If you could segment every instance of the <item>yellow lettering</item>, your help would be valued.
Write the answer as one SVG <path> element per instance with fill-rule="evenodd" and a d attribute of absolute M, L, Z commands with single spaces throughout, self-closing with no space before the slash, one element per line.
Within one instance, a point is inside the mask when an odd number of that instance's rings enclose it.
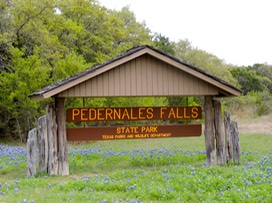
<path fill-rule="evenodd" d="M 143 115 L 143 110 L 145 110 L 145 108 L 139 108 L 139 119 L 145 119 L 145 117 L 141 115 Z"/>
<path fill-rule="evenodd" d="M 88 112 L 88 109 L 81 109 L 81 120 L 83 121 L 87 121 L 88 119 L 88 117 L 83 117 L 86 116 L 86 112 Z"/>
<path fill-rule="evenodd" d="M 89 120 L 91 121 L 96 119 L 96 110 L 94 109 L 89 109 Z"/>
<path fill-rule="evenodd" d="M 179 107 L 177 107 L 176 110 L 176 118 L 178 119 L 182 119 L 183 117 L 183 115 L 179 115 Z"/>
<path fill-rule="evenodd" d="M 135 127 L 130 127 L 132 131 L 131 133 L 138 133 L 138 127 L 137 126 Z"/>
<path fill-rule="evenodd" d="M 157 127 L 158 129 L 158 126 L 142 126 L 141 128 L 141 132 L 144 133 L 154 133 L 158 131 Z"/>
<path fill-rule="evenodd" d="M 97 110 L 98 114 L 97 119 L 100 120 L 104 120 L 103 116 L 102 118 L 102 112 L 106 109 L 100 108 Z"/>
<path fill-rule="evenodd" d="M 145 132 L 146 128 L 147 127 L 143 126 L 141 128 L 141 132 Z"/>
<path fill-rule="evenodd" d="M 126 137 L 126 135 L 122 135 L 124 134 L 120 135 L 115 135 L 114 138 L 117 139 L 125 139 Z"/>
<path fill-rule="evenodd" d="M 134 138 L 134 135 L 133 134 L 129 134 L 128 136 L 127 134 L 127 138 L 132 139 Z"/>
<path fill-rule="evenodd" d="M 79 109 L 73 109 L 72 112 L 72 120 L 75 120 L 75 116 L 78 116 L 80 113 Z"/>
<path fill-rule="evenodd" d="M 197 118 L 199 116 L 198 109 L 197 107 L 193 107 L 192 110 L 192 118 Z"/>
<path fill-rule="evenodd" d="M 162 119 L 165 112 L 163 111 L 167 109 L 166 107 L 161 107 L 160 110 L 160 119 Z"/>
<path fill-rule="evenodd" d="M 116 132 L 118 134 L 122 133 L 121 132 L 121 128 L 119 127 L 117 127 Z"/>
<path fill-rule="evenodd" d="M 122 120 L 126 119 L 125 118 L 126 116 L 128 120 L 130 117 L 127 109 L 125 108 L 122 116 Z"/>
<path fill-rule="evenodd" d="M 102 135 L 102 139 L 114 139 L 114 136 L 112 135 Z"/>
<path fill-rule="evenodd" d="M 105 114 L 106 120 L 112 119 L 110 120 L 113 120 L 112 113 L 113 115 L 113 110 L 110 108 L 106 108 L 106 116 Z"/>
<path fill-rule="evenodd" d="M 168 118 L 171 118 L 171 116 L 175 119 L 176 118 L 175 113 L 173 108 L 171 108 L 169 113 Z"/>
<path fill-rule="evenodd" d="M 147 117 L 148 119 L 152 119 L 154 115 L 153 114 L 153 108 L 147 108 Z"/>
<path fill-rule="evenodd" d="M 117 117 L 120 121 L 121 117 L 121 109 L 119 108 L 117 112 L 117 109 L 114 109 L 114 117 L 113 115 L 115 121 L 116 119 L 117 121 Z"/>
<path fill-rule="evenodd" d="M 152 132 L 155 133 L 153 132 L 158 132 L 158 128 L 157 130 L 158 126 L 153 126 Z"/>
<path fill-rule="evenodd" d="M 138 118 L 133 116 L 134 112 L 132 107 L 130 111 L 131 115 L 131 119 L 134 120 L 138 120 L 136 119 Z"/>
<path fill-rule="evenodd" d="M 190 118 L 190 114 L 188 117 L 187 114 L 187 109 L 188 108 L 184 107 L 184 118 L 190 119 L 188 118 Z"/>

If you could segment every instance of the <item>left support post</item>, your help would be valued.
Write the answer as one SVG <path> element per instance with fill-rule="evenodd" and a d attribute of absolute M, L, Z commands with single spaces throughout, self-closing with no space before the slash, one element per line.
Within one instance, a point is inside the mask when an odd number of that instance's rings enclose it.
<path fill-rule="evenodd" d="M 66 133 L 66 129 L 65 112 L 65 98 L 60 98 L 56 97 L 55 100 L 56 116 L 57 126 L 57 130 L 58 150 L 58 174 L 63 176 L 68 175 L 69 175 L 68 158 L 68 150 Z"/>
<path fill-rule="evenodd" d="M 224 150 L 224 130 L 222 114 L 221 109 L 221 102 L 218 100 L 213 100 L 214 112 L 214 120 L 215 134 L 216 146 L 217 164 L 221 165 L 225 163 Z"/>
<path fill-rule="evenodd" d="M 39 157 L 39 161 L 38 168 L 39 172 L 43 172 L 47 173 L 48 171 L 48 143 L 47 128 L 46 115 L 42 116 L 38 119 L 38 141 Z"/>
<path fill-rule="evenodd" d="M 36 168 L 37 152 L 37 129 L 35 128 L 30 131 L 29 131 L 28 135 L 27 146 L 27 177 L 33 177 L 35 176 L 37 172 Z"/>
<path fill-rule="evenodd" d="M 58 148 L 57 143 L 58 145 L 57 136 L 57 127 L 56 118 L 55 105 L 53 104 L 49 104 L 46 108 L 46 115 L 47 125 L 48 143 L 48 171 L 49 175 L 58 175 L 58 155 L 57 157 Z"/>

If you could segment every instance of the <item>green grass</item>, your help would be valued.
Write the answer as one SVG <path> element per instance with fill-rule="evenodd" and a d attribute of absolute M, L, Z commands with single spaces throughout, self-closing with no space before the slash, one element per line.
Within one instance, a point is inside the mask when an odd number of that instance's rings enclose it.
<path fill-rule="evenodd" d="M 26 178 L 24 158 L 15 165 L 0 168 L 0 202 L 37 202 L 272 202 L 272 135 L 253 134 L 255 135 L 240 135 L 241 157 L 242 164 L 238 165 L 230 164 L 222 166 L 206 166 L 205 148 L 203 136 L 196 138 L 181 138 L 138 140 L 106 141 L 83 143 L 70 145 L 69 161 L 70 175 L 66 177 L 56 176 L 49 176 L 45 174 L 39 174 L 34 178 Z M 0 167 L 9 159 L 1 157 Z"/>

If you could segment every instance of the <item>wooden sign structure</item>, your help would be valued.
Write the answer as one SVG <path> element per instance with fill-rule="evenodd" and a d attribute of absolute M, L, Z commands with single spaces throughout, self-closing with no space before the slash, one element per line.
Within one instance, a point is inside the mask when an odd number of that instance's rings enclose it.
<path fill-rule="evenodd" d="M 125 107 L 121 108 L 78 108 L 68 109 L 66 113 L 66 122 L 81 122 L 104 121 L 128 121 L 151 120 L 177 120 L 202 119 L 202 112 L 201 107 Z M 163 138 L 177 137 L 200 136 L 202 131 L 201 124 L 181 124 L 179 125 L 159 125 L 137 126 L 123 126 L 101 127 L 75 128 L 67 128 L 67 140 L 70 141 L 93 140 L 104 140 L 127 139 Z"/>
<path fill-rule="evenodd" d="M 98 98 L 121 97 L 170 97 L 197 96 L 202 97 L 204 104 L 203 109 L 205 130 L 204 130 L 207 164 L 212 165 L 222 160 L 222 156 L 224 143 L 222 137 L 222 130 L 221 107 L 215 109 L 217 98 L 239 96 L 241 95 L 241 90 L 226 82 L 197 68 L 185 63 L 154 48 L 144 44 L 143 46 L 135 47 L 110 60 L 92 67 L 75 75 L 57 82 L 41 89 L 29 96 L 34 100 L 42 100 L 48 98 L 53 98 L 55 102 L 53 110 L 55 117 L 52 121 L 56 123 L 55 127 L 50 127 L 57 138 L 56 145 L 53 145 L 55 158 L 51 160 L 58 160 L 47 164 L 58 169 L 51 174 L 64 175 L 69 175 L 68 158 L 68 152 L 67 139 L 79 139 L 79 130 L 76 134 L 71 131 L 78 131 L 74 129 L 67 129 L 65 119 L 65 98 Z M 154 107 L 141 107 L 136 109 L 130 108 L 105 108 L 89 109 L 83 108 L 71 110 L 67 117 L 71 117 L 73 122 L 89 122 L 95 120 L 99 121 L 110 120 L 114 121 L 117 118 L 121 120 L 163 120 L 184 119 L 201 119 L 196 116 L 195 110 L 185 107 L 186 110 L 178 108 L 163 107 L 157 111 Z M 156 137 L 168 137 L 170 132 L 172 137 L 196 130 L 199 132 L 199 127 L 187 125 L 179 125 L 179 127 L 167 125 L 163 126 L 149 125 L 151 126 L 131 126 L 127 129 L 126 126 L 104 127 L 107 132 L 103 132 L 102 128 L 92 129 L 90 133 L 88 128 L 81 130 L 82 138 L 91 137 L 93 132 L 97 131 L 98 138 L 103 140 L 103 138 L 111 139 L 124 138 L 129 139 L 133 138 Z M 179 129 L 177 135 L 174 129 Z"/>

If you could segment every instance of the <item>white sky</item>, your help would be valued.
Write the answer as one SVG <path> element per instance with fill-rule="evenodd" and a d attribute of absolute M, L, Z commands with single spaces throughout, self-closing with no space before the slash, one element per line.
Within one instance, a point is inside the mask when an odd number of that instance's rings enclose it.
<path fill-rule="evenodd" d="M 272 65 L 272 0 L 97 0 L 104 6 L 110 9 L 120 10 L 123 6 L 129 6 L 131 11 L 135 13 L 137 21 L 141 22 L 145 21 L 146 24 L 154 34 L 156 32 L 170 38 L 171 41 L 175 41 L 187 39 L 191 42 L 193 46 L 213 54 L 231 64 L 238 65 L 252 65 L 255 63 L 267 63 Z"/>

